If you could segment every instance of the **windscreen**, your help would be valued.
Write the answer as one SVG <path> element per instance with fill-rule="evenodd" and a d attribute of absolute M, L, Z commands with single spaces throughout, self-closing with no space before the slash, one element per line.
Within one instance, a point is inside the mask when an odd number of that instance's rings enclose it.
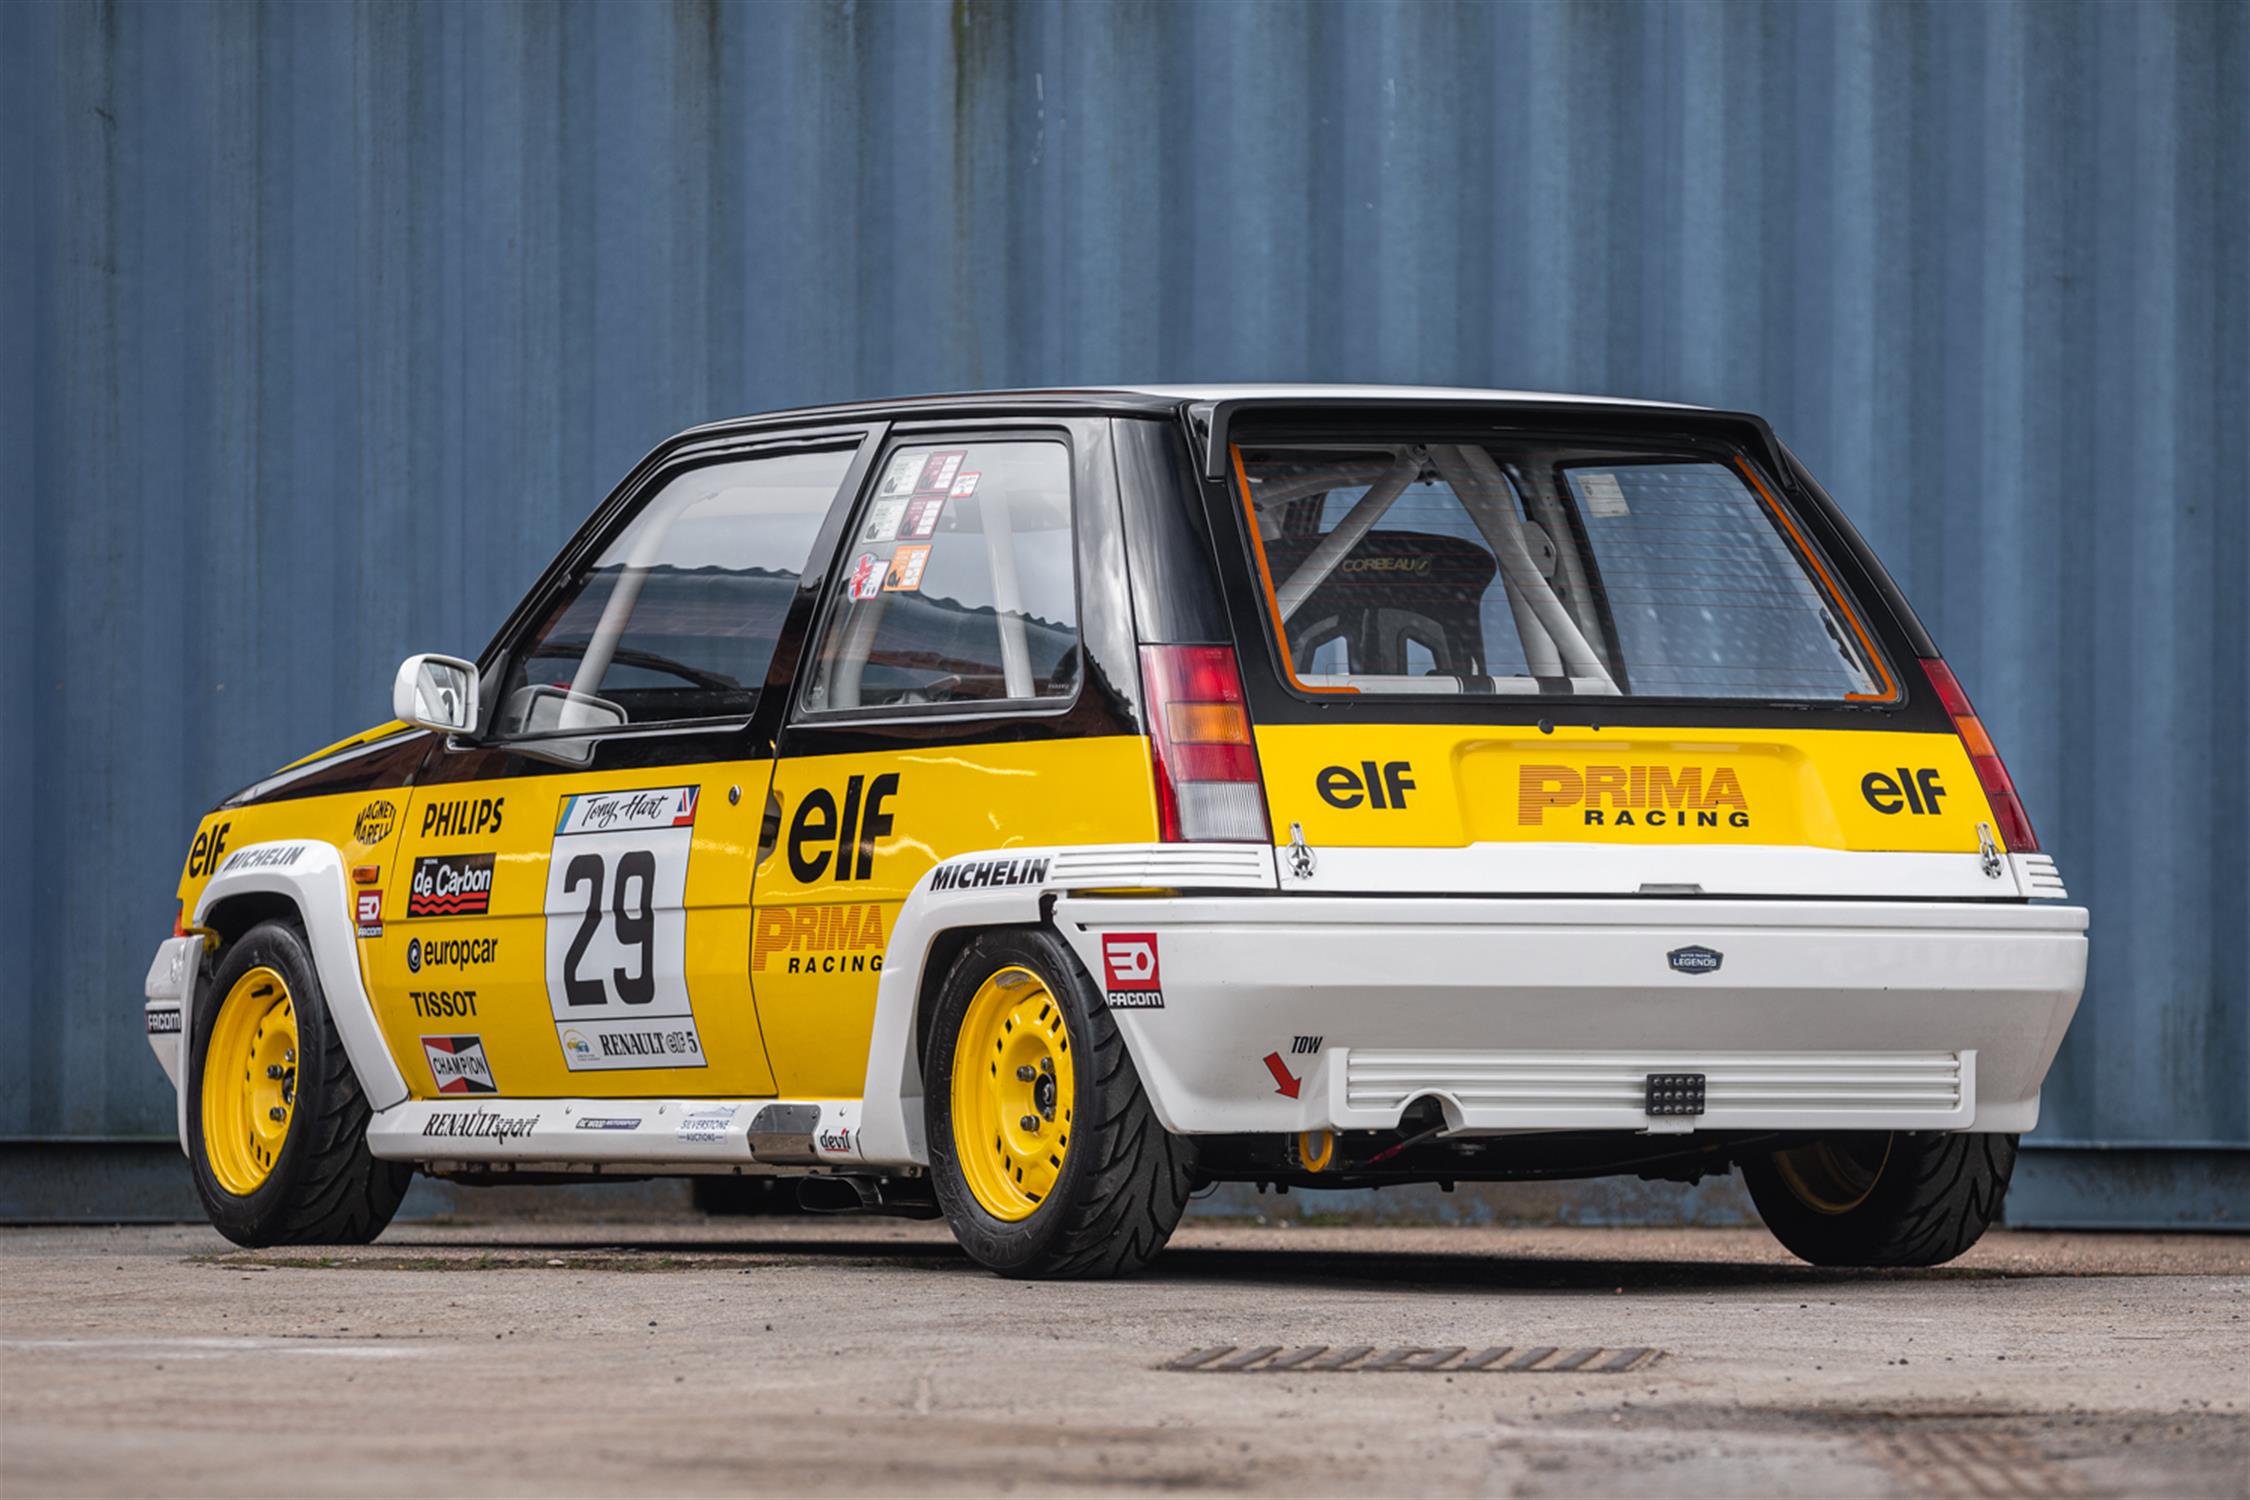
<path fill-rule="evenodd" d="M 1584 695 L 1806 702 L 1890 701 L 1895 682 L 1827 568 L 1751 462 L 1737 454 L 1532 435 L 1472 442 L 1297 443 L 1236 449 L 1255 549 L 1294 681 L 1311 692 Z"/>

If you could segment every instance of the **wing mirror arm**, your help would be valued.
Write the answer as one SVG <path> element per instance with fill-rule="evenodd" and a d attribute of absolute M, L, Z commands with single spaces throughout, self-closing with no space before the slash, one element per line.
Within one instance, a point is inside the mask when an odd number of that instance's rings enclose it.
<path fill-rule="evenodd" d="M 417 727 L 441 733 L 461 735 L 473 734 L 480 723 L 479 671 L 473 662 L 436 654 L 419 654 L 408 657 L 400 667 L 393 686 L 392 711 L 395 717 Z"/>

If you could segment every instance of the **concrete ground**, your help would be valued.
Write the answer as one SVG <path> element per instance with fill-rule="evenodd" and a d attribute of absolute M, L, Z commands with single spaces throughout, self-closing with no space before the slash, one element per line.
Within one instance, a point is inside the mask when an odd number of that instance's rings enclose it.
<path fill-rule="evenodd" d="M 1189 1225 L 1151 1275 L 1117 1285 L 1002 1282 L 969 1265 L 939 1227 L 877 1220 L 678 1220 L 632 1224 L 503 1223 L 398 1226 L 368 1250 L 239 1253 L 204 1228 L 0 1230 L 0 1494 L 805 1493 L 1174 1490 L 1528 1495 L 2244 1495 L 2250 1483 L 2250 1244 L 2231 1238 L 1997 1233 L 1956 1266 L 1914 1274 L 1839 1274 L 1797 1265 L 1759 1231 Z M 1158 1368 L 1191 1348 L 1220 1345 L 1660 1348 L 1633 1373 L 1179 1373 Z"/>

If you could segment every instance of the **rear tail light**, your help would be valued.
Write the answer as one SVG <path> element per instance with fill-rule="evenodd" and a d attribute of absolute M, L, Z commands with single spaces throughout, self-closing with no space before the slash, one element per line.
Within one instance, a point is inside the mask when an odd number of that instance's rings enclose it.
<path fill-rule="evenodd" d="M 1164 842 L 1271 842 L 1260 770 L 1234 652 L 1226 646 L 1145 646 L 1141 653 L 1160 835 Z"/>
<path fill-rule="evenodd" d="M 2038 853 L 2039 844 L 2005 765 L 1957 679 L 1942 660 L 1924 659 L 1920 664 L 1954 724 L 1987 799 L 2003 843 L 2010 852 Z"/>

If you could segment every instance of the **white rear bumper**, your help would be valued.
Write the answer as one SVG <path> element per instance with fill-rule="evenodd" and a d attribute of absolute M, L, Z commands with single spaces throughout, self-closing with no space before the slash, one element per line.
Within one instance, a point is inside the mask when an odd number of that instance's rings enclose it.
<path fill-rule="evenodd" d="M 1278 896 L 1060 900 L 1053 918 L 1098 982 L 1105 982 L 1103 934 L 1155 934 L 1163 1003 L 1130 993 L 1114 1011 L 1164 1125 L 1184 1134 L 1390 1128 L 1415 1099 L 1433 1098 L 1454 1130 L 2030 1129 L 2037 1121 L 2039 1088 L 2084 987 L 2084 908 L 2024 904 L 1802 901 L 1339 898 Z M 1699 1116 L 1651 1116 L 1644 1107 L 1651 1073 L 1702 1074 L 1707 1098 Z M 1669 957 L 1682 948 L 1718 953 L 1718 967 L 1680 972 Z"/>

